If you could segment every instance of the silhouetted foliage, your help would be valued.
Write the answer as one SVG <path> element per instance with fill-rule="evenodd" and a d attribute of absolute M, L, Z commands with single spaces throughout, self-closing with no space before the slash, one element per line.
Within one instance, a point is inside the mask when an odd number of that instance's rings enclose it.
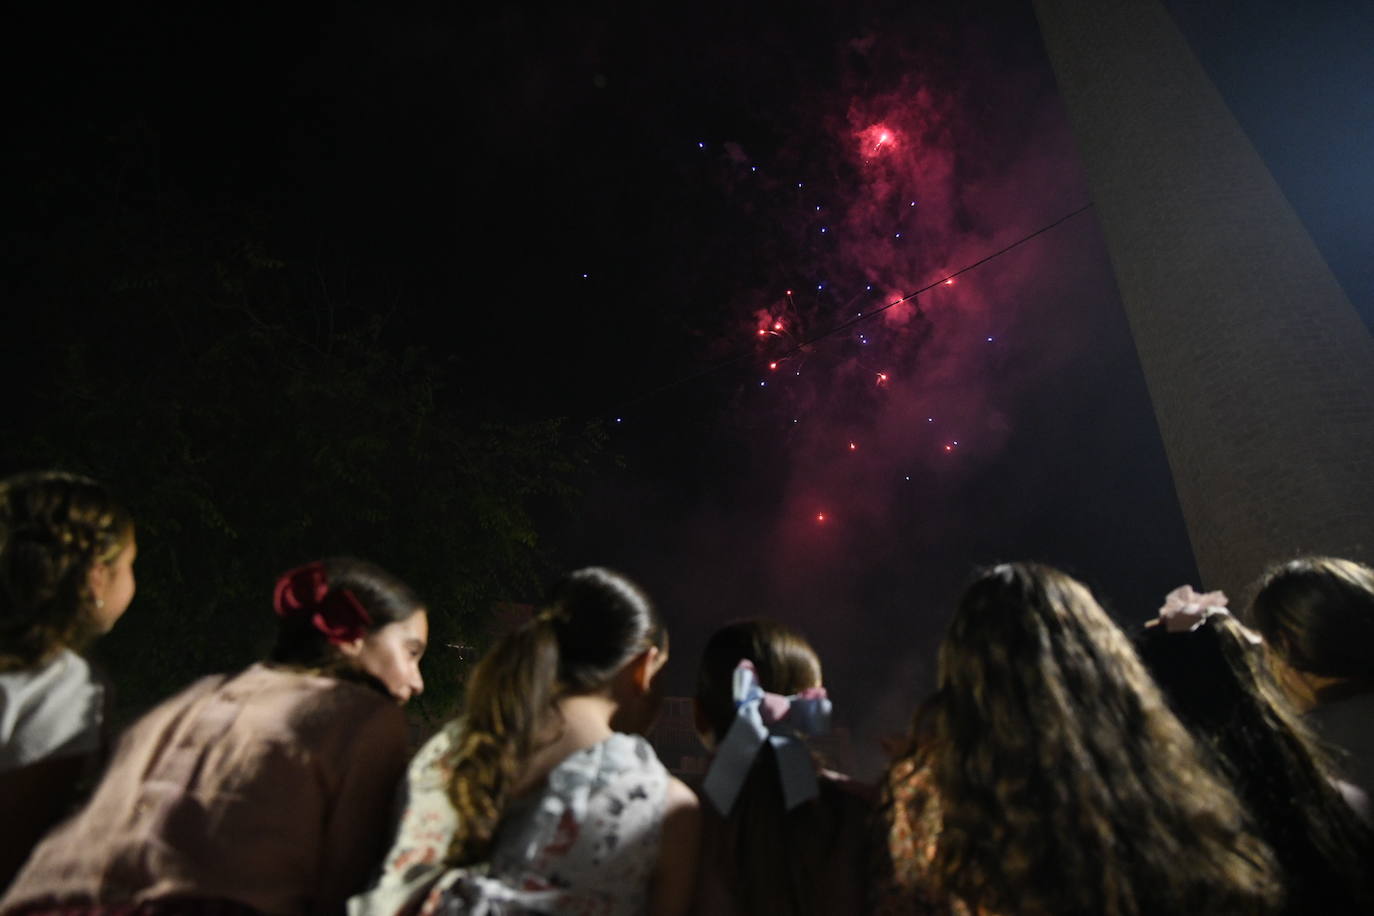
<path fill-rule="evenodd" d="M 110 162 L 35 163 L 32 232 L 10 251 L 16 282 L 4 364 L 11 377 L 11 409 L 3 412 L 2 469 L 61 467 L 92 474 L 122 494 L 139 523 L 139 592 L 131 612 L 97 650 L 113 676 L 124 712 L 142 708 L 199 674 L 234 668 L 262 654 L 271 636 L 270 590 L 276 572 L 321 555 L 351 553 L 377 561 L 414 585 L 431 609 L 432 634 L 423 711 L 432 721 L 445 712 L 458 686 L 461 664 L 455 645 L 481 642 L 494 602 L 527 597 L 542 571 L 536 515 L 567 503 L 580 472 L 601 453 L 600 429 L 552 419 L 513 422 L 491 417 L 444 384 L 447 373 L 375 309 L 335 299 L 314 266 L 283 263 L 266 252 L 272 221 L 250 201 L 228 200 L 207 208 L 162 185 L 146 140 L 117 135 L 104 146 Z M 461 352 L 476 342 L 459 340 L 446 347 Z"/>

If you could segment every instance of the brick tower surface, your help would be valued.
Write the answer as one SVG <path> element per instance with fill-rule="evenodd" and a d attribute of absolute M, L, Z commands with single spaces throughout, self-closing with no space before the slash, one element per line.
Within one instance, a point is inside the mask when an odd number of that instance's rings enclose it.
<path fill-rule="evenodd" d="M 1321 552 L 1371 561 L 1374 547 L 1370 529 L 1374 498 L 1374 341 L 1303 226 L 1165 9 L 1157 0 L 1033 0 L 1045 42 L 1082 156 L 1100 221 L 1156 414 L 1199 570 L 1206 586 L 1240 594 L 1266 564 L 1301 553 Z"/>

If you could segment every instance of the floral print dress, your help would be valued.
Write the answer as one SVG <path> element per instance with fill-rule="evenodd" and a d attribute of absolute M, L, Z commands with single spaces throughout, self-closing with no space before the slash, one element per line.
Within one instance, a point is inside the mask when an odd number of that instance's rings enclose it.
<path fill-rule="evenodd" d="M 579 916 L 629 916 L 646 912 L 648 884 L 657 861 L 669 775 L 644 738 L 616 733 L 599 743 L 569 755 L 550 772 L 542 789 L 516 800 L 507 811 L 495 838 L 491 861 L 479 867 L 447 868 L 443 865 L 457 816 L 448 799 L 448 784 L 462 724 L 453 721 L 423 747 L 410 766 L 398 834 L 375 887 L 349 902 L 352 916 L 392 916 L 396 914 L 476 914 L 555 913 Z"/>

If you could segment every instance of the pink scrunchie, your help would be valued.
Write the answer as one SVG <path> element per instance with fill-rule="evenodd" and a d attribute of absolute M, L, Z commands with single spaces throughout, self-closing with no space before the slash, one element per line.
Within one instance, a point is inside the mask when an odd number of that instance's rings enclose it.
<path fill-rule="evenodd" d="M 349 643 L 364 637 L 373 624 L 370 615 L 349 589 L 339 588 L 331 592 L 322 562 L 314 562 L 287 572 L 278 579 L 274 592 L 274 608 L 279 617 L 286 619 L 308 616 L 309 621 L 333 646 Z"/>

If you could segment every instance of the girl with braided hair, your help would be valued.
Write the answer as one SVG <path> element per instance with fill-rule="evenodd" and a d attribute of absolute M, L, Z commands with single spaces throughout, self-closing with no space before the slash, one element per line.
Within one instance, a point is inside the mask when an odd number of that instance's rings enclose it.
<path fill-rule="evenodd" d="M 657 708 L 656 679 L 667 659 L 667 632 L 646 595 L 623 575 L 601 568 L 586 568 L 563 578 L 535 618 L 500 640 L 475 668 L 468 682 L 463 713 L 422 748 L 407 773 L 404 813 L 378 885 L 349 904 L 353 914 L 445 913 L 466 914 L 537 913 L 674 916 L 689 907 L 697 855 L 699 812 L 692 790 L 668 774 L 640 733 L 650 725 Z"/>
<path fill-rule="evenodd" d="M 18 475 L 0 482 L 0 809 L 5 812 L 5 828 L 0 834 L 0 889 L 8 883 L 35 843 L 74 803 L 81 784 L 91 776 L 103 755 L 105 692 L 79 652 L 88 641 L 108 631 L 126 610 L 134 595 L 133 565 L 136 552 L 132 520 L 99 483 L 84 477 L 56 471 Z"/>
<path fill-rule="evenodd" d="M 231 675 L 204 678 L 149 712 L 125 733 L 100 784 L 83 810 L 40 842 L 0 905 L 4 914 L 54 913 L 117 916 L 199 913 L 296 915 L 339 911 L 381 860 L 393 798 L 408 756 L 408 727 L 401 706 L 423 687 L 418 667 L 429 633 L 426 611 L 408 586 L 370 562 L 338 557 L 293 569 L 279 578 L 273 597 L 279 625 L 277 644 L 268 660 Z"/>

